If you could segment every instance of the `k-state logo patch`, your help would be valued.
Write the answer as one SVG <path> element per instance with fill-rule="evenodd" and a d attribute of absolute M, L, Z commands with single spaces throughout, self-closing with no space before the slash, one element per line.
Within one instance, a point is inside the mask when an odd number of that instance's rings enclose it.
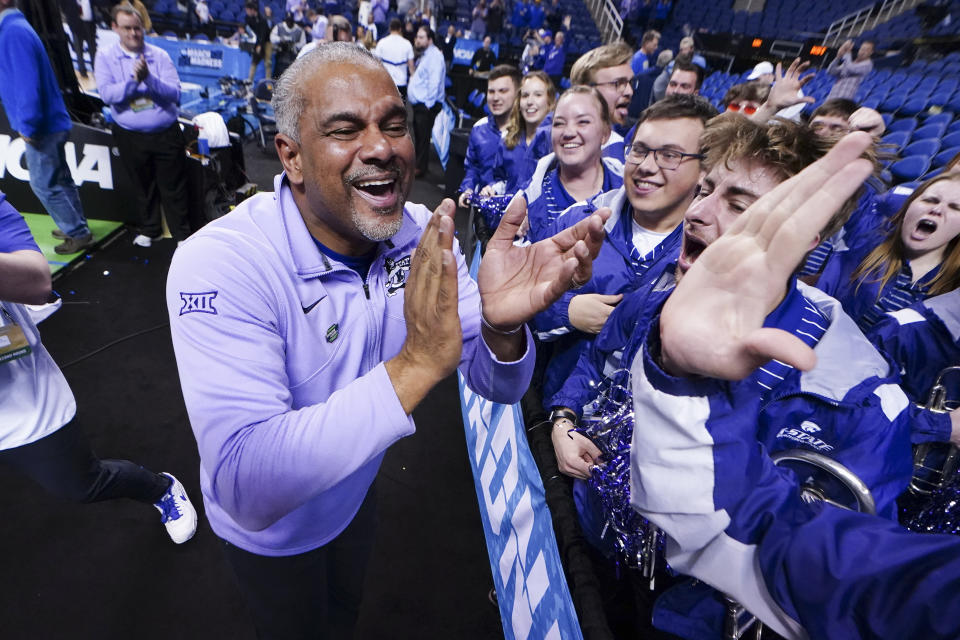
<path fill-rule="evenodd" d="M 197 312 L 217 315 L 217 311 L 213 305 L 213 299 L 217 297 L 218 291 L 210 291 L 212 292 L 192 293 L 180 292 L 180 296 L 183 304 L 179 312 L 180 316 L 190 313 Z"/>
<path fill-rule="evenodd" d="M 387 272 L 386 295 L 389 297 L 396 295 L 398 291 L 404 287 L 410 270 L 411 257 L 409 255 L 394 261 L 389 258 L 385 258 L 385 267 Z"/>

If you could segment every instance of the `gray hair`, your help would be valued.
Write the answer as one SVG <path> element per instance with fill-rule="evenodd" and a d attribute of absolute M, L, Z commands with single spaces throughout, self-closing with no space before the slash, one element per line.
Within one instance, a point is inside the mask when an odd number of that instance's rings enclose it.
<path fill-rule="evenodd" d="M 284 134 L 300 144 L 300 121 L 306 106 L 307 79 L 319 67 L 326 64 L 349 64 L 372 67 L 383 69 L 382 63 L 372 52 L 351 42 L 332 42 L 319 45 L 312 51 L 295 60 L 280 77 L 275 84 L 271 102 L 274 112 L 278 132 Z"/>

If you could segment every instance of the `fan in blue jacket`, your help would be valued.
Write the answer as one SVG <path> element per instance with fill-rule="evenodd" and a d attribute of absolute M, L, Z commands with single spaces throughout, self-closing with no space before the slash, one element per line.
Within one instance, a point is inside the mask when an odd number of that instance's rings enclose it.
<path fill-rule="evenodd" d="M 697 96 L 675 96 L 649 107 L 642 115 L 624 169 L 624 183 L 621 189 L 603 194 L 568 210 L 555 223 L 553 229 L 558 230 L 574 225 L 597 208 L 610 207 L 613 213 L 605 225 L 607 236 L 596 260 L 592 279 L 581 288 L 560 299 L 535 318 L 536 335 L 543 341 L 554 342 L 553 355 L 545 373 L 543 396 L 547 398 L 555 393 L 574 367 L 580 354 L 598 333 L 621 295 L 655 279 L 674 260 L 680 245 L 680 223 L 688 206 L 693 199 L 699 176 L 699 137 L 707 120 L 716 114 L 711 104 Z"/>
<path fill-rule="evenodd" d="M 492 69 L 488 78 L 486 101 L 488 114 L 475 123 L 470 132 L 464 166 L 464 177 L 459 188 L 460 196 L 459 205 L 466 208 L 473 194 L 483 187 L 494 182 L 493 173 L 493 161 L 510 117 L 519 92 L 521 76 L 518 70 L 510 65 L 498 65 Z"/>
<path fill-rule="evenodd" d="M 602 156 L 602 145 L 609 135 L 611 123 L 605 101 L 596 89 L 577 84 L 565 92 L 557 102 L 551 134 L 553 152 L 540 159 L 529 183 L 516 195 L 526 201 L 528 229 L 525 236 L 531 243 L 547 237 L 547 231 L 554 226 L 554 222 L 568 207 L 606 192 L 618 189 L 622 186 L 622 162 Z"/>
<path fill-rule="evenodd" d="M 781 302 L 762 319 L 765 327 L 787 331 L 815 349 L 820 358 L 818 367 L 807 373 L 774 360 L 754 369 L 737 390 L 744 403 L 757 402 L 757 410 L 744 413 L 752 427 L 753 440 L 770 452 L 800 448 L 820 452 L 850 467 L 872 489 L 879 511 L 889 518 L 895 517 L 895 500 L 906 485 L 911 471 L 905 397 L 896 385 L 897 371 L 875 350 L 832 298 L 791 279 Z M 763 127 L 734 114 L 710 122 L 701 139 L 708 172 L 701 183 L 701 192 L 685 216 L 684 243 L 678 262 L 682 270 L 688 269 L 706 247 L 716 242 L 746 208 L 789 176 L 797 173 L 827 149 L 791 145 L 809 135 L 808 128 L 785 122 Z M 629 294 L 611 316 L 591 350 L 582 356 L 573 375 L 550 403 L 579 410 L 595 391 L 598 382 L 613 369 L 628 368 L 645 343 L 649 327 L 674 288 L 674 270 L 666 270 L 657 282 Z M 561 471 L 584 479 L 590 478 L 600 450 L 578 434 L 567 434 L 564 426 L 555 427 L 553 437 Z M 613 545 L 600 535 L 609 521 L 606 513 L 598 513 L 602 499 L 578 484 L 581 522 L 588 538 L 603 550 Z M 648 406 L 635 411 L 636 429 L 646 432 L 663 417 L 656 415 L 665 408 Z M 676 480 L 705 462 L 702 457 L 684 458 L 676 458 Z M 697 422 L 711 419 L 710 410 L 690 415 L 677 400 L 676 419 Z M 658 603 L 653 622 L 678 621 L 681 617 L 662 610 L 672 601 L 668 596 Z M 675 388 L 678 395 L 701 396 L 695 382 L 687 390 L 679 380 Z M 606 452 L 620 448 L 597 440 Z M 594 416 L 588 422 L 603 423 L 609 416 Z M 844 218 L 838 215 L 831 227 L 838 228 Z M 684 630 L 671 625 L 670 632 L 684 635 Z M 683 624 L 703 632 L 688 619 Z M 603 492 L 595 478 L 590 483 Z"/>
<path fill-rule="evenodd" d="M 908 546 L 895 550 L 896 538 L 907 541 L 895 524 L 841 512 L 833 507 L 812 508 L 802 500 L 796 474 L 774 466 L 753 433 L 763 401 L 752 378 L 763 364 L 775 360 L 806 372 L 811 384 L 824 373 L 842 381 L 866 359 L 838 359 L 854 345 L 847 337 L 828 360 L 821 361 L 834 339 L 834 322 L 844 320 L 834 302 L 807 289 L 801 292 L 831 317 L 831 324 L 814 348 L 800 336 L 765 326 L 768 315 L 792 292 L 790 277 L 829 220 L 872 169 L 860 156 L 871 140 L 859 131 L 842 139 L 824 159 L 754 202 L 708 247 L 686 244 L 679 263 L 687 270 L 664 306 L 632 368 L 635 414 L 644 418 L 643 428 L 633 430 L 630 485 L 632 506 L 666 532 L 668 560 L 674 569 L 695 577 L 734 598 L 785 638 L 955 637 L 958 622 L 942 620 L 945 602 L 925 603 L 916 594 L 943 593 L 957 578 L 931 574 L 931 561 L 909 574 L 920 582 L 905 583 L 891 569 L 951 545 L 943 541 L 919 541 L 920 554 Z M 881 412 L 895 423 L 907 401 L 898 388 L 880 384 L 874 392 Z M 894 469 L 907 435 L 900 431 L 880 456 Z M 821 517 L 823 523 L 806 542 L 784 531 L 803 527 Z M 810 388 L 828 399 L 845 385 Z M 804 548 L 799 554 L 778 544 L 788 538 Z M 896 611 L 906 603 L 917 619 Z M 857 334 L 847 319 L 847 336 Z M 852 522 L 850 531 L 836 526 Z M 877 555 L 878 546 L 890 555 Z"/>
<path fill-rule="evenodd" d="M 834 254 L 827 263 L 817 283 L 817 287 L 838 299 L 852 318 L 865 331 L 881 319 L 885 313 L 907 307 L 928 297 L 953 290 L 960 286 L 960 176 L 943 175 L 924 183 L 910 196 L 892 221 L 894 228 L 884 241 L 874 248 L 869 247 Z"/>

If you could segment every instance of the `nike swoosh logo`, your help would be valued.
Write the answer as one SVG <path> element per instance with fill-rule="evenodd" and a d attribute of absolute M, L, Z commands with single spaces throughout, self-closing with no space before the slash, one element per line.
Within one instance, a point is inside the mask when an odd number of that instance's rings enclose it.
<path fill-rule="evenodd" d="M 302 307 L 303 313 L 307 314 L 319 303 L 322 298 L 316 301 L 307 307 Z"/>

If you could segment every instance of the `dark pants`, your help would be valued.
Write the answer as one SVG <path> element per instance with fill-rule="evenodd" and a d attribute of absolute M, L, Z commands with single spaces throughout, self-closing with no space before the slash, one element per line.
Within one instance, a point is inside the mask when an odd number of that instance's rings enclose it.
<path fill-rule="evenodd" d="M 414 131 L 416 156 L 416 168 L 421 173 L 427 173 L 432 129 L 436 117 L 442 108 L 439 102 L 430 108 L 420 103 L 413 104 Z"/>
<path fill-rule="evenodd" d="M 128 171 L 137 193 L 137 209 L 139 213 L 140 233 L 151 238 L 162 236 L 162 224 L 158 209 L 152 203 L 154 188 L 158 192 L 171 234 L 175 240 L 182 240 L 190 235 L 188 216 L 187 173 L 184 138 L 177 122 L 162 131 L 148 133 L 128 130 L 116 125 L 112 129 L 122 160 Z"/>
<path fill-rule="evenodd" d="M 96 21 L 91 21 L 75 20 L 70 23 L 70 27 L 73 37 L 73 46 L 77 57 L 79 72 L 86 77 L 86 65 L 83 54 L 84 42 L 87 44 L 87 51 L 89 52 L 92 70 L 95 59 L 97 50 L 96 43 Z"/>
<path fill-rule="evenodd" d="M 255 624 L 258 638 L 265 640 L 348 639 L 352 637 L 359 613 L 364 579 L 373 544 L 377 522 L 375 489 L 371 488 L 355 518 L 341 534 L 326 545 L 298 555 L 271 557 L 250 553 L 221 539 L 221 546 L 239 582 L 239 586 Z"/>
<path fill-rule="evenodd" d="M 141 502 L 153 504 L 161 499 L 170 485 L 169 478 L 155 473 L 127 460 L 97 459 L 80 427 L 71 422 L 52 434 L 32 443 L 11 449 L 0 451 L 0 463 L 9 465 L 26 475 L 50 493 L 71 502 L 90 503 L 119 498 L 130 498 Z"/>

